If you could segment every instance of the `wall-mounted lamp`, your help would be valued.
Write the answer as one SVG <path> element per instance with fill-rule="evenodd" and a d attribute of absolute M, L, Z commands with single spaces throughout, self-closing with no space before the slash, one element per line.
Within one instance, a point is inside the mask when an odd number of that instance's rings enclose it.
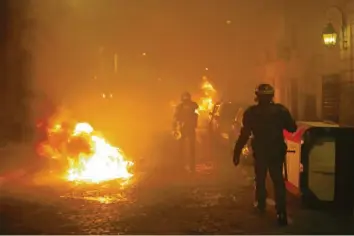
<path fill-rule="evenodd" d="M 326 26 L 322 32 L 323 41 L 326 46 L 335 46 L 337 43 L 337 37 L 338 35 L 332 23 L 329 22 Z M 342 42 L 342 46 L 345 51 L 348 47 L 347 41 L 348 43 L 347 34 L 347 22 L 345 14 L 342 9 L 337 6 L 333 6 L 328 9 L 335 9 L 340 12 L 342 20 L 341 24 Z"/>

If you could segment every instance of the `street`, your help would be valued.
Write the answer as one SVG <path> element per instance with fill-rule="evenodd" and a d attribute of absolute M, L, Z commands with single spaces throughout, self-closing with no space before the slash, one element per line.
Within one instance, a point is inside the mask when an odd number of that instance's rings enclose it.
<path fill-rule="evenodd" d="M 332 233 L 336 234 L 353 232 L 352 224 L 348 225 L 343 222 L 339 224 L 324 214 L 301 209 L 297 200 L 289 197 L 289 208 L 290 223 L 288 227 L 280 228 L 276 225 L 274 207 L 270 199 L 267 215 L 261 216 L 252 209 L 253 199 L 253 184 L 251 167 L 246 165 L 235 168 L 227 160 L 214 166 L 213 162 L 204 161 L 198 164 L 197 173 L 193 175 L 172 167 L 156 168 L 152 171 L 137 173 L 132 180 L 123 184 L 115 181 L 98 185 L 75 185 L 57 181 L 51 181 L 48 176 L 42 175 L 19 178 L 10 182 L 4 182 L 1 187 L 0 229 L 2 234 L 299 234 Z"/>
<path fill-rule="evenodd" d="M 0 234 L 20 235 L 53 234 L 106 235 L 129 234 L 315 234 L 354 234 L 353 183 L 354 104 L 354 0 L 302 1 L 171 0 L 137 1 L 70 1 L 2 0 L 0 4 L 1 19 L 0 68 L 1 93 L 0 142 Z M 284 181 L 297 190 L 298 196 L 287 193 L 288 227 L 278 227 L 272 182 L 267 178 L 266 212 L 262 215 L 254 209 L 254 177 L 252 147 L 260 160 L 275 169 L 273 177 L 281 184 L 280 164 L 284 164 Z M 195 160 L 186 160 L 176 139 L 192 141 L 193 148 L 184 154 L 196 155 Z M 310 209 L 308 205 L 316 201 L 332 207 L 332 212 Z M 232 156 L 237 136 L 239 141 L 235 154 L 242 153 L 240 163 L 236 168 Z M 193 174 L 184 166 L 188 163 L 196 163 L 196 170 Z M 262 162 L 257 175 L 262 178 L 265 169 Z M 346 209 L 351 217 L 339 215 Z M 278 196 L 283 204 L 283 191 Z M 282 203 L 280 215 L 285 215 Z"/>

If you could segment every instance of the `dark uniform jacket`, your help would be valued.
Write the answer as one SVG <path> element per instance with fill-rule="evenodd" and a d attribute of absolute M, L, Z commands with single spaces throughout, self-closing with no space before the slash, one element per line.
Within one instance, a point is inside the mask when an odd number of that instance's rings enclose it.
<path fill-rule="evenodd" d="M 179 124 L 182 130 L 193 130 L 196 128 L 198 120 L 198 113 L 197 115 L 196 111 L 198 108 L 198 104 L 192 101 L 187 101 L 189 102 L 183 102 L 178 105 L 175 112 L 174 119 L 175 124 Z"/>
<path fill-rule="evenodd" d="M 271 103 L 269 104 L 259 104 L 249 107 L 245 112 L 243 118 L 243 126 L 242 128 L 234 150 L 236 155 L 239 154 L 251 135 L 253 136 L 252 141 L 252 147 L 255 154 L 257 157 L 257 153 L 267 153 L 269 156 L 281 153 L 286 154 L 286 146 L 283 134 L 283 130 L 287 130 L 289 132 L 295 132 L 297 128 L 296 123 L 287 108 L 280 104 Z"/>

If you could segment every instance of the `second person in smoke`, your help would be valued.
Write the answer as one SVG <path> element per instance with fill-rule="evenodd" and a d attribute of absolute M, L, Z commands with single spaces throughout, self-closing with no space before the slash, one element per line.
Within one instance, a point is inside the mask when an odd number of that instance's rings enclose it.
<path fill-rule="evenodd" d="M 181 136 L 179 140 L 179 149 L 180 157 L 187 161 L 190 172 L 195 172 L 195 156 L 196 134 L 196 129 L 198 121 L 198 113 L 197 115 L 198 104 L 192 100 L 190 92 L 184 92 L 181 97 L 181 102 L 177 105 L 174 116 L 173 128 L 179 130 Z M 186 145 L 189 151 L 185 155 L 184 151 Z"/>

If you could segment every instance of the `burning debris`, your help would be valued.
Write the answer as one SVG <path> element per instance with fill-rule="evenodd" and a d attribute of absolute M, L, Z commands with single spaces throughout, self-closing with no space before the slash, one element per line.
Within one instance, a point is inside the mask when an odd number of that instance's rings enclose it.
<path fill-rule="evenodd" d="M 100 134 L 96 132 L 90 124 L 86 123 L 78 123 L 71 125 L 67 122 L 55 122 L 47 129 L 48 137 L 46 141 L 40 143 L 38 151 L 41 156 L 58 160 L 58 164 L 60 167 L 65 166 L 65 179 L 69 181 L 92 183 L 98 183 L 118 179 L 128 179 L 133 176 L 129 170 L 133 163 L 127 160 L 122 150 L 109 144 Z"/>
<path fill-rule="evenodd" d="M 205 76 L 201 79 L 203 79 L 203 82 L 201 86 L 201 91 L 202 89 L 203 94 L 199 100 L 198 104 L 199 106 L 199 112 L 210 112 L 213 108 L 215 98 L 216 94 L 216 90 L 215 89 L 206 76 Z"/>

